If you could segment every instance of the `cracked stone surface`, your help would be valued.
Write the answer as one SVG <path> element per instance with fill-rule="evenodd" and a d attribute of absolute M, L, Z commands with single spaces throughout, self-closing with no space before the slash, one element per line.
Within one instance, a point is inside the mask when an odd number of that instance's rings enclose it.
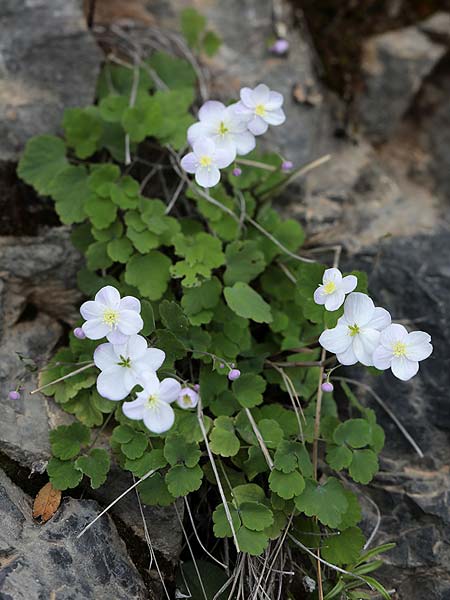
<path fill-rule="evenodd" d="M 130 560 L 124 543 L 120 538 L 112 521 L 108 516 L 103 517 L 79 540 L 76 536 L 98 513 L 100 507 L 96 502 L 89 500 L 64 499 L 55 516 L 42 526 L 32 520 L 31 499 L 0 470 L 0 517 L 2 525 L 0 533 L 0 597 L 4 600 L 39 600 L 44 597 L 59 600 L 84 600 L 91 597 L 100 600 L 127 600 L 131 598 L 142 600 L 150 598 L 142 579 Z"/>

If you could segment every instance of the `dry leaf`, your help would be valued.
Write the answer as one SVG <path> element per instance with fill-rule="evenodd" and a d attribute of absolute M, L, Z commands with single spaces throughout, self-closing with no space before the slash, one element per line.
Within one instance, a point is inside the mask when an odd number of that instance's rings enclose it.
<path fill-rule="evenodd" d="M 60 504 L 61 500 L 61 491 L 54 488 L 49 481 L 39 492 L 34 500 L 33 509 L 33 516 L 35 519 L 40 518 L 43 523 L 49 520 L 54 515 Z"/>

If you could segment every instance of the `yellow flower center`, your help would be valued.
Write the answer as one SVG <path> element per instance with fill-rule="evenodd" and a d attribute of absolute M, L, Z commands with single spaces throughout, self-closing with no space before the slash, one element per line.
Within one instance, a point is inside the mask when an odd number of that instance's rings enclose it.
<path fill-rule="evenodd" d="M 219 135 L 223 135 L 222 136 L 228 133 L 229 131 L 228 127 L 224 124 L 223 120 L 220 124 L 219 129 Z"/>
<path fill-rule="evenodd" d="M 112 309 L 106 309 L 103 314 L 103 322 L 108 325 L 112 328 L 113 327 L 118 323 L 119 319 L 119 311 Z"/>
<path fill-rule="evenodd" d="M 393 347 L 393 352 L 394 356 L 399 357 L 407 356 L 406 355 L 406 344 L 402 342 L 396 342 Z"/>
<path fill-rule="evenodd" d="M 209 167 L 212 163 L 212 158 L 208 156 L 204 155 L 206 156 L 202 156 L 199 160 L 200 165 L 203 167 Z"/>
<path fill-rule="evenodd" d="M 353 325 L 349 325 L 348 328 L 350 331 L 350 336 L 354 337 L 356 335 L 360 333 L 360 327 L 355 324 Z"/>
<path fill-rule="evenodd" d="M 326 294 L 332 294 L 336 289 L 336 284 L 332 281 L 330 281 L 324 285 L 323 290 Z"/>
<path fill-rule="evenodd" d="M 155 395 L 150 395 L 147 400 L 147 404 L 149 408 L 153 408 L 157 405 L 159 401 L 157 396 Z"/>
<path fill-rule="evenodd" d="M 191 403 L 191 399 L 189 395 L 188 394 L 184 394 L 182 398 L 183 403 L 185 406 L 189 406 Z"/>
<path fill-rule="evenodd" d="M 255 113 L 257 116 L 264 117 L 266 113 L 266 110 L 263 104 L 258 104 L 255 108 Z"/>

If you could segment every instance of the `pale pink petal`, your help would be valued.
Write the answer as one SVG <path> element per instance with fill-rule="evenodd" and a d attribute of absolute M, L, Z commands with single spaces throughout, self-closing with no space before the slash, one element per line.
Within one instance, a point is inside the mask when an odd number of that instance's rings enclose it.
<path fill-rule="evenodd" d="M 143 418 L 145 406 L 147 401 L 146 398 L 142 397 L 141 394 L 138 394 L 138 398 L 136 400 L 129 402 L 125 402 L 122 406 L 122 410 L 125 416 L 133 420 L 140 420 Z"/>
<path fill-rule="evenodd" d="M 349 330 L 346 326 L 338 325 L 332 329 L 326 329 L 319 338 L 319 342 L 324 349 L 336 354 L 345 352 L 352 343 L 352 338 L 349 334 Z"/>
<path fill-rule="evenodd" d="M 245 87 L 240 90 L 240 97 L 243 105 L 247 108 L 253 109 L 256 105 L 256 103 L 253 97 L 253 91 L 251 88 Z"/>
<path fill-rule="evenodd" d="M 281 108 L 282 105 L 284 100 L 283 96 L 281 93 L 274 91 L 270 91 L 268 100 L 265 105 L 266 109 L 270 111 L 272 111 Z"/>
<path fill-rule="evenodd" d="M 125 335 L 132 335 L 138 333 L 143 327 L 143 321 L 140 315 L 136 312 L 132 310 L 124 310 L 120 312 L 120 317 L 118 325 L 118 328 L 121 333 Z"/>
<path fill-rule="evenodd" d="M 340 364 L 347 366 L 352 365 L 357 363 L 358 361 L 354 352 L 352 344 L 347 348 L 346 352 L 338 353 L 337 352 L 336 357 Z"/>
<path fill-rule="evenodd" d="M 271 125 L 276 126 L 283 124 L 286 120 L 286 117 L 284 112 L 281 108 L 273 111 L 267 111 L 265 115 L 264 114 L 264 119 L 267 123 Z"/>
<path fill-rule="evenodd" d="M 97 367 L 101 370 L 106 370 L 117 364 L 118 360 L 112 344 L 108 343 L 105 343 L 100 345 L 95 349 L 93 357 L 94 362 Z"/>
<path fill-rule="evenodd" d="M 338 285 L 341 283 L 342 279 L 342 275 L 339 269 L 335 268 L 329 268 L 324 271 L 323 278 L 323 283 L 325 284 L 329 282 L 332 282 Z"/>
<path fill-rule="evenodd" d="M 269 99 L 270 90 L 267 85 L 263 84 L 258 84 L 253 90 L 252 96 L 254 101 L 256 105 L 261 104 L 266 105 Z"/>
<path fill-rule="evenodd" d="M 248 126 L 249 131 L 254 135 L 261 135 L 265 133 L 268 129 L 268 125 L 261 117 L 257 116 L 253 116 L 253 118 L 249 121 Z"/>
<path fill-rule="evenodd" d="M 382 331 L 388 327 L 391 323 L 391 316 L 389 312 L 385 309 L 381 307 L 375 307 L 373 314 L 370 320 L 365 326 L 377 330 Z"/>
<path fill-rule="evenodd" d="M 434 349 L 430 343 L 431 336 L 425 332 L 419 331 L 408 333 L 406 340 L 406 356 L 409 360 L 416 361 L 420 361 L 429 357 Z"/>
<path fill-rule="evenodd" d="M 391 350 L 395 343 L 399 342 L 404 340 L 408 334 L 407 330 L 403 325 L 394 323 L 390 325 L 381 332 L 380 340 L 380 344 L 386 348 Z"/>
<path fill-rule="evenodd" d="M 120 304 L 119 306 L 120 310 L 133 310 L 137 312 L 141 312 L 141 305 L 140 301 L 136 298 L 132 296 L 126 296 L 121 299 Z"/>
<path fill-rule="evenodd" d="M 82 326 L 82 328 L 87 338 L 94 340 L 100 339 L 104 337 L 109 333 L 110 329 L 108 325 L 103 322 L 103 319 L 99 318 L 95 319 L 91 319 L 85 322 Z"/>
<path fill-rule="evenodd" d="M 340 308 L 344 302 L 345 298 L 345 293 L 340 288 L 327 297 L 325 300 L 325 307 L 327 311 L 334 311 Z"/>
<path fill-rule="evenodd" d="M 357 286 L 358 280 L 357 282 L 357 277 L 353 275 L 349 275 L 342 278 L 342 288 L 346 294 L 347 294 L 353 291 Z"/>
<path fill-rule="evenodd" d="M 209 123 L 213 121 L 221 120 L 225 111 L 225 107 L 224 104 L 218 101 L 211 100 L 205 102 L 200 109 L 198 115 L 199 120 Z"/>
<path fill-rule="evenodd" d="M 144 424 L 151 432 L 159 434 L 166 432 L 171 428 L 175 420 L 175 414 L 171 406 L 164 402 L 157 402 L 154 406 L 148 407 L 145 410 L 143 417 Z"/>
<path fill-rule="evenodd" d="M 365 294 L 357 292 L 352 292 L 346 299 L 344 306 L 344 312 L 346 320 L 349 324 L 356 324 L 361 327 L 367 324 L 372 317 L 375 309 L 373 301 Z"/>
<path fill-rule="evenodd" d="M 120 294 L 118 290 L 112 286 L 106 286 L 99 290 L 95 296 L 95 302 L 98 302 L 110 308 L 118 308 L 120 303 Z"/>
<path fill-rule="evenodd" d="M 125 385 L 124 376 L 127 369 L 119 366 L 116 366 L 100 373 L 97 379 L 97 392 L 103 397 L 113 401 L 123 400 L 128 394 L 131 388 L 129 388 Z"/>
<path fill-rule="evenodd" d="M 379 345 L 375 350 L 373 356 L 373 361 L 374 365 L 377 369 L 384 370 L 388 369 L 391 365 L 391 363 L 393 356 L 392 350 L 387 349 L 383 345 Z"/>
<path fill-rule="evenodd" d="M 394 356 L 392 360 L 391 366 L 393 374 L 398 378 L 403 381 L 407 381 L 416 375 L 418 371 L 419 367 L 419 362 L 410 360 L 405 357 L 398 357 Z"/>
<path fill-rule="evenodd" d="M 104 307 L 100 304 L 96 302 L 92 301 L 87 301 L 82 304 L 80 308 L 80 313 L 83 318 L 87 320 L 101 318 L 103 315 Z"/>
<path fill-rule="evenodd" d="M 161 382 L 159 392 L 159 396 L 162 401 L 167 403 L 171 403 L 176 400 L 179 395 L 181 388 L 181 386 L 179 382 L 172 378 L 166 378 Z"/>
<path fill-rule="evenodd" d="M 256 145 L 256 141 L 254 135 L 249 131 L 245 131 L 247 132 L 236 134 L 234 136 L 236 147 L 237 153 L 240 155 L 246 155 L 254 149 Z"/>
<path fill-rule="evenodd" d="M 377 330 L 371 329 L 364 329 L 354 337 L 353 348 L 355 354 L 359 362 L 366 366 L 373 366 L 373 354 L 379 343 L 380 334 Z"/>
<path fill-rule="evenodd" d="M 198 166 L 198 160 L 193 152 L 190 152 L 182 158 L 180 163 L 182 168 L 188 173 L 195 173 Z"/>
<path fill-rule="evenodd" d="M 201 167 L 196 170 L 195 180 L 201 187 L 208 188 L 214 187 L 220 180 L 220 170 L 216 167 Z"/>

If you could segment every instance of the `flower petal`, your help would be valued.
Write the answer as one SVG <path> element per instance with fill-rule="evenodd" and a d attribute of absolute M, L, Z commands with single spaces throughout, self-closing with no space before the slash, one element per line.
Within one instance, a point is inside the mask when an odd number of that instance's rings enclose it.
<path fill-rule="evenodd" d="M 117 364 L 117 356 L 115 352 L 112 344 L 108 343 L 103 343 L 96 348 L 94 352 L 93 359 L 96 366 L 101 370 L 106 370 Z"/>
<path fill-rule="evenodd" d="M 345 294 L 343 290 L 339 289 L 333 293 L 326 296 L 328 297 L 325 300 L 325 307 L 327 311 L 334 311 L 341 307 L 344 302 L 345 298 Z"/>
<path fill-rule="evenodd" d="M 315 290 L 314 295 L 314 301 L 317 303 L 315 304 L 324 305 L 327 297 L 327 295 L 324 291 L 322 285 Z"/>
<path fill-rule="evenodd" d="M 106 336 L 107 340 L 116 347 L 121 346 L 125 348 L 129 336 L 123 333 L 117 329 L 109 329 L 109 330 Z"/>
<path fill-rule="evenodd" d="M 159 434 L 168 431 L 172 426 L 175 420 L 175 414 L 173 408 L 165 402 L 159 401 L 155 405 L 146 408 L 143 417 L 144 424 L 150 431 Z"/>
<path fill-rule="evenodd" d="M 261 83 L 256 86 L 253 90 L 252 95 L 253 101 L 257 104 L 261 104 L 265 105 L 269 100 L 270 90 L 267 85 Z"/>
<path fill-rule="evenodd" d="M 267 123 L 271 125 L 276 126 L 280 125 L 286 121 L 286 117 L 284 112 L 281 108 L 276 110 L 271 111 L 267 111 L 265 115 L 264 114 L 264 119 Z"/>
<path fill-rule="evenodd" d="M 391 323 L 391 316 L 389 312 L 385 309 L 381 307 L 375 307 L 372 317 L 366 325 L 366 327 L 374 329 L 381 331 L 387 328 Z"/>
<path fill-rule="evenodd" d="M 246 155 L 254 149 L 256 145 L 256 141 L 254 135 L 249 131 L 245 131 L 245 132 L 234 135 L 234 139 L 236 147 L 237 154 L 242 155 Z"/>
<path fill-rule="evenodd" d="M 268 125 L 261 117 L 257 116 L 253 116 L 253 118 L 249 121 L 248 126 L 249 131 L 254 135 L 261 135 L 265 133 L 268 129 Z"/>
<path fill-rule="evenodd" d="M 159 390 L 159 397 L 163 402 L 170 403 L 174 401 L 178 398 L 181 388 L 181 386 L 179 382 L 172 378 L 166 378 L 161 382 Z"/>
<path fill-rule="evenodd" d="M 196 141 L 193 145 L 193 149 L 194 153 L 197 157 L 205 156 L 212 157 L 215 151 L 215 144 L 213 140 L 208 137 L 204 137 L 206 138 L 201 138 Z"/>
<path fill-rule="evenodd" d="M 148 347 L 146 339 L 140 335 L 133 335 L 128 338 L 124 356 L 130 357 L 133 361 L 139 359 L 145 356 Z"/>
<path fill-rule="evenodd" d="M 160 383 L 158 378 L 154 372 L 150 371 L 146 371 L 141 374 L 141 380 L 144 390 L 142 393 L 147 398 L 152 395 L 158 395 L 160 387 Z"/>
<path fill-rule="evenodd" d="M 385 370 L 390 368 L 393 355 L 392 351 L 380 344 L 375 350 L 373 354 L 373 363 L 376 368 L 381 370 Z"/>
<path fill-rule="evenodd" d="M 272 111 L 281 108 L 282 105 L 284 100 L 283 96 L 281 93 L 274 91 L 270 91 L 268 100 L 265 105 L 266 109 L 270 111 Z"/>
<path fill-rule="evenodd" d="M 101 304 L 93 301 L 87 301 L 82 304 L 80 308 L 80 313 L 83 318 L 87 320 L 101 318 L 103 314 L 104 308 Z"/>
<path fill-rule="evenodd" d="M 420 361 L 429 357 L 433 351 L 433 347 L 430 342 L 431 336 L 425 332 L 420 331 L 416 331 L 408 334 L 406 341 L 406 356 L 409 360 L 416 361 Z"/>
<path fill-rule="evenodd" d="M 407 337 L 408 333 L 406 329 L 403 325 L 394 323 L 385 328 L 381 333 L 380 340 L 380 344 L 391 351 L 394 345 L 397 341 L 402 341 Z"/>
<path fill-rule="evenodd" d="M 419 367 L 419 363 L 416 361 L 412 361 L 405 357 L 397 357 L 393 357 L 391 366 L 393 374 L 402 381 L 406 381 L 410 379 L 416 375 L 418 371 Z"/>
<path fill-rule="evenodd" d="M 112 308 L 118 308 L 120 303 L 120 294 L 118 290 L 112 286 L 105 286 L 99 290 L 95 296 L 95 302 L 99 302 L 105 306 Z"/>
<path fill-rule="evenodd" d="M 192 152 L 190 152 L 182 158 L 180 163 L 182 168 L 188 173 L 195 173 L 198 166 L 198 161 L 195 154 Z"/>
<path fill-rule="evenodd" d="M 208 133 L 210 129 L 205 123 L 197 122 L 190 126 L 187 131 L 187 137 L 188 141 L 191 146 L 195 143 L 196 140 L 203 137 L 207 137 Z"/>
<path fill-rule="evenodd" d="M 198 115 L 199 120 L 209 123 L 210 122 L 220 120 L 223 116 L 226 108 L 224 104 L 218 101 L 210 100 L 204 103 L 200 109 Z"/>
<path fill-rule="evenodd" d="M 142 329 L 144 325 L 141 316 L 136 312 L 132 310 L 121 310 L 119 321 L 117 326 L 120 332 L 124 334 L 129 336 L 138 333 Z"/>
<path fill-rule="evenodd" d="M 218 168 L 225 168 L 232 163 L 236 156 L 236 148 L 234 143 L 230 137 L 230 142 L 225 146 L 216 150 L 214 155 L 214 159 L 215 163 Z"/>
<path fill-rule="evenodd" d="M 146 402 L 146 398 L 140 392 L 136 400 L 129 402 L 125 402 L 122 406 L 122 410 L 125 416 L 133 420 L 140 420 L 143 418 Z"/>
<path fill-rule="evenodd" d="M 372 317 L 375 309 L 373 301 L 368 295 L 358 292 L 353 292 L 345 299 L 344 310 L 345 320 L 350 324 L 356 324 L 361 327 L 367 324 Z"/>
<path fill-rule="evenodd" d="M 126 387 L 124 379 L 126 368 L 118 366 L 115 366 L 100 373 L 97 379 L 97 392 L 103 397 L 115 401 L 122 400 L 129 394 L 131 387 Z"/>
<path fill-rule="evenodd" d="M 356 276 L 352 275 L 349 275 L 342 278 L 342 288 L 346 294 L 347 294 L 353 291 L 357 286 L 358 281 Z"/>
<path fill-rule="evenodd" d="M 336 356 L 337 359 L 340 363 L 341 364 L 346 366 L 355 364 L 359 361 L 358 360 L 354 352 L 352 344 L 351 344 L 346 351 L 341 353 L 337 353 Z"/>
<path fill-rule="evenodd" d="M 110 331 L 109 326 L 103 322 L 103 319 L 99 318 L 91 319 L 85 322 L 82 326 L 82 328 L 87 338 L 94 340 L 100 339 L 106 336 Z"/>
<path fill-rule="evenodd" d="M 141 309 L 141 305 L 140 301 L 136 298 L 132 296 L 126 296 L 121 299 L 119 307 L 120 310 L 132 310 L 140 313 Z"/>
<path fill-rule="evenodd" d="M 346 326 L 338 325 L 332 329 L 326 329 L 319 338 L 319 342 L 323 348 L 324 348 L 328 351 L 336 354 L 345 352 L 352 343 L 352 339 Z"/>
<path fill-rule="evenodd" d="M 240 97 L 243 105 L 248 108 L 252 109 L 256 106 L 256 102 L 254 99 L 253 95 L 253 91 L 250 87 L 245 87 L 240 90 Z"/>
<path fill-rule="evenodd" d="M 325 284 L 331 282 L 335 283 L 337 285 L 341 283 L 342 279 L 342 275 L 339 269 L 335 268 L 329 268 L 324 271 L 323 278 L 323 284 Z"/>
<path fill-rule="evenodd" d="M 196 182 L 201 186 L 205 188 L 210 188 L 215 186 L 220 180 L 220 170 L 216 167 L 201 167 L 197 169 L 195 177 Z"/>
<path fill-rule="evenodd" d="M 145 355 L 145 362 L 151 370 L 156 371 L 161 367 L 164 362 L 166 356 L 164 351 L 156 348 L 148 348 Z"/>
<path fill-rule="evenodd" d="M 380 332 L 374 329 L 365 329 L 355 336 L 353 343 L 353 350 L 359 362 L 366 366 L 373 366 L 373 355 L 375 350 L 379 344 Z"/>

